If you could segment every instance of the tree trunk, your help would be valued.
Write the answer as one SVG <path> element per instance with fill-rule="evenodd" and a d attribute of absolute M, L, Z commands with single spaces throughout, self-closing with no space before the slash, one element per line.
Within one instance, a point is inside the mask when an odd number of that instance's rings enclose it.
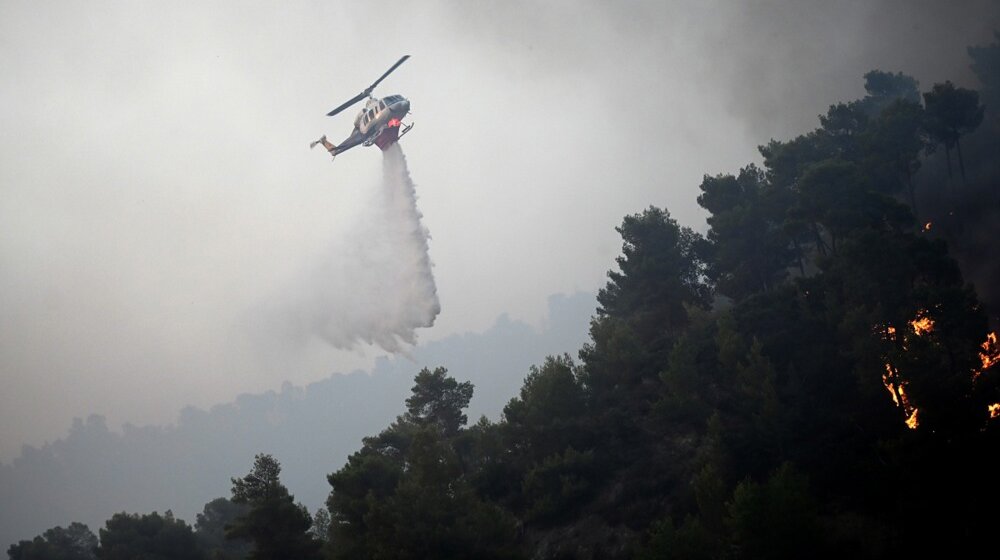
<path fill-rule="evenodd" d="M 960 171 L 963 183 L 967 184 L 964 166 L 964 162 L 960 145 L 960 142 L 958 138 L 956 138 L 956 145 L 960 167 Z"/>
<path fill-rule="evenodd" d="M 950 158 L 950 148 L 946 143 L 945 145 L 946 157 L 948 176 L 950 180 L 952 177 L 952 170 Z"/>
<path fill-rule="evenodd" d="M 822 235 L 816 223 L 813 221 L 812 226 L 815 242 L 817 249 L 821 255 L 825 256 L 827 253 L 826 249 L 826 245 L 822 238 Z"/>

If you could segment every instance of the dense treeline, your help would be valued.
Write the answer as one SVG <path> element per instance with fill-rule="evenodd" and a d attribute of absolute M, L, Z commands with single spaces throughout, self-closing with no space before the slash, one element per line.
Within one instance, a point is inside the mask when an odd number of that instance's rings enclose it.
<path fill-rule="evenodd" d="M 763 166 L 749 165 L 735 174 L 704 177 L 698 203 L 710 213 L 707 236 L 679 226 L 666 210 L 653 207 L 624 219 L 618 230 L 625 241 L 578 359 L 558 355 L 533 368 L 499 420 L 469 423 L 465 413 L 474 389 L 441 368 L 420 370 L 402 414 L 328 477 L 331 489 L 326 508 L 311 516 L 280 483 L 280 465 L 271 456 L 259 455 L 249 475 L 233 480 L 232 500 L 213 500 L 192 528 L 170 515 L 115 515 L 97 537 L 78 524 L 11 546 L 10 558 L 333 558 L 879 558 L 988 549 L 1000 491 L 990 468 L 1000 457 L 1000 351 L 988 324 L 997 311 L 982 304 L 948 249 L 985 222 L 970 220 L 961 227 L 965 196 L 975 194 L 984 208 L 1000 206 L 995 165 L 972 157 L 1000 140 L 1000 123 L 988 105 L 1000 95 L 1000 34 L 996 44 L 969 49 L 984 92 L 938 83 L 922 94 L 914 78 L 876 70 L 865 75 L 865 98 L 831 106 L 814 132 L 761 147 Z M 921 176 L 921 168 L 939 166 L 943 150 L 945 175 L 935 182 Z M 951 221 L 936 228 L 928 217 L 943 212 Z"/>
<path fill-rule="evenodd" d="M 552 296 L 546 308 L 547 324 L 538 330 L 521 321 L 500 318 L 484 332 L 455 335 L 414 348 L 411 357 L 377 361 L 369 372 L 337 373 L 299 388 L 285 383 L 280 390 L 241 395 L 230 402 L 203 409 L 186 407 L 172 426 L 123 426 L 120 431 L 95 415 L 74 423 L 66 436 L 38 447 L 23 447 L 20 457 L 0 465 L 0 559 L 10 544 L 68 521 L 86 522 L 95 532 L 113 513 L 172 509 L 177 516 L 192 522 L 208 498 L 226 494 L 229 477 L 244 470 L 258 451 L 265 450 L 283 461 L 282 481 L 313 509 L 323 504 L 329 489 L 325 476 L 336 466 L 342 465 L 364 436 L 379 432 L 399 413 L 415 372 L 413 363 L 442 365 L 475 384 L 476 392 L 466 412 L 472 419 L 484 414 L 497 419 L 510 396 L 516 394 L 529 367 L 551 354 L 576 350 L 586 341 L 588 320 L 593 311 L 596 293 L 581 293 L 570 296 Z M 519 348 L 517 353 L 497 351 L 503 348 Z"/>

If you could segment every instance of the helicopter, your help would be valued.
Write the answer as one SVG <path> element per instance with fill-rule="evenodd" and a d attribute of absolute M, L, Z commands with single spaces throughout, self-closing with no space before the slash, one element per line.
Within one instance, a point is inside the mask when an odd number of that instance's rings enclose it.
<path fill-rule="evenodd" d="M 328 141 L 325 135 L 310 144 L 311 149 L 320 143 L 333 157 L 358 145 L 370 146 L 375 144 L 383 151 L 412 129 L 413 124 L 403 125 L 402 120 L 409 112 L 410 102 L 401 95 L 392 95 L 382 98 L 372 97 L 371 93 L 378 84 L 410 57 L 406 55 L 401 58 L 371 85 L 356 96 L 329 112 L 326 116 L 334 116 L 367 97 L 368 99 L 364 107 L 354 120 L 354 129 L 350 136 L 338 145 Z"/>

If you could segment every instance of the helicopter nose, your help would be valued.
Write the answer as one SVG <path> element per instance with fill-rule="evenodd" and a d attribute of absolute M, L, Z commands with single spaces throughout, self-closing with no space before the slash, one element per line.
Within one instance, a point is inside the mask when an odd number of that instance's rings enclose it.
<path fill-rule="evenodd" d="M 401 100 L 394 105 L 394 110 L 405 113 L 409 111 L 410 107 L 410 102 L 407 100 Z"/>

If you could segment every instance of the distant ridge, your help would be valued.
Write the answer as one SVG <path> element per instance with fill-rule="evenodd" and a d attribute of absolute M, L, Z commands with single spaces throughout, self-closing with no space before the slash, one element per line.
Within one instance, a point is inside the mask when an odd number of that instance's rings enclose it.
<path fill-rule="evenodd" d="M 540 330 L 502 314 L 486 332 L 455 335 L 415 348 L 412 362 L 404 358 L 378 360 L 372 372 L 357 371 L 345 375 L 337 374 L 300 388 L 286 382 L 279 391 L 240 395 L 233 401 L 204 410 L 192 407 L 183 408 L 175 424 L 167 426 L 124 426 L 120 432 L 109 427 L 100 415 L 76 420 L 65 437 L 39 447 L 26 446 L 12 463 L 0 465 L 0 545 L 4 549 L 21 539 L 29 539 L 54 526 L 80 520 L 96 532 L 113 513 L 123 511 L 142 513 L 170 510 L 190 524 L 206 502 L 229 493 L 231 477 L 242 474 L 256 453 L 268 452 L 282 462 L 282 477 L 292 493 L 312 510 L 320 506 L 330 492 L 325 475 L 339 469 L 365 436 L 378 432 L 402 412 L 415 374 L 423 367 L 445 366 L 458 379 L 472 381 L 476 390 L 468 413 L 472 422 L 481 415 L 498 418 L 505 403 L 516 394 L 531 365 L 540 364 L 547 355 L 569 353 L 574 356 L 587 338 L 587 326 L 596 306 L 594 294 L 553 295 L 549 297 L 547 324 Z"/>

